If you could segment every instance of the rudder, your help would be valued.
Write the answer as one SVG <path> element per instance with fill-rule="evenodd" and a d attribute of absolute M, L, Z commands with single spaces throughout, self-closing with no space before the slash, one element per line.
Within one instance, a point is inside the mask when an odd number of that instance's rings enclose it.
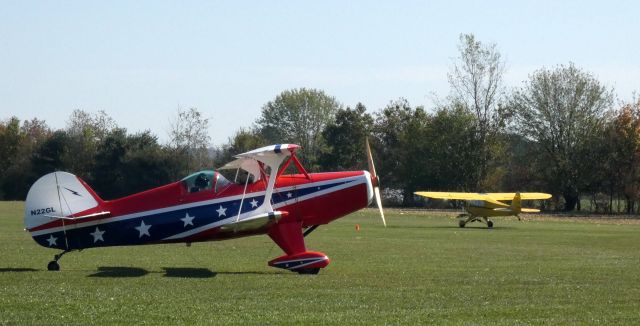
<path fill-rule="evenodd" d="M 50 222 L 58 217 L 67 217 L 97 207 L 103 202 L 88 185 L 76 176 L 70 173 L 64 172 L 53 172 L 39 178 L 31 187 L 27 195 L 25 206 L 25 228 L 29 230 Z"/>

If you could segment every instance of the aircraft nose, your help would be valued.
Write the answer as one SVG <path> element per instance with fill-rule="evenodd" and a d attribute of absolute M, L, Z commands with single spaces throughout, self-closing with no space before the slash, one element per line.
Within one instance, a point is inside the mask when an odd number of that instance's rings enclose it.
<path fill-rule="evenodd" d="M 374 188 L 372 178 L 370 172 L 366 171 L 363 171 L 364 176 L 366 181 L 367 187 L 367 193 L 368 205 L 371 204 L 374 198 Z"/>

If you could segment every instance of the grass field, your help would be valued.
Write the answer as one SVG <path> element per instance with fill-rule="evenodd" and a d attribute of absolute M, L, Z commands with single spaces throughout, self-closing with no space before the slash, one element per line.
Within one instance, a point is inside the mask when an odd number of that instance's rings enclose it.
<path fill-rule="evenodd" d="M 640 324 L 640 225 L 636 223 L 549 220 L 520 222 L 513 218 L 498 219 L 492 231 L 477 223 L 459 230 L 455 220 L 427 213 L 388 211 L 388 228 L 383 228 L 375 211 L 362 211 L 320 228 L 307 238 L 307 248 L 327 253 L 333 262 L 317 276 L 300 275 L 268 267 L 265 262 L 282 253 L 265 235 L 228 241 L 183 245 L 170 245 L 93 249 L 68 254 L 62 259 L 60 272 L 48 272 L 45 267 L 56 252 L 36 245 L 22 228 L 23 203 L 0 203 L 0 324 L 34 324 L 174 324 L 506 324 Z"/>

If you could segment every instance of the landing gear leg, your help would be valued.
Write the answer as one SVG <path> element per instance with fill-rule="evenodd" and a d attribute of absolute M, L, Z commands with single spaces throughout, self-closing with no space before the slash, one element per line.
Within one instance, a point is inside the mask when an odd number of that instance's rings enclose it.
<path fill-rule="evenodd" d="M 60 264 L 59 266 L 58 260 L 60 260 L 63 255 L 69 252 L 69 250 L 66 250 L 62 252 L 61 253 L 54 256 L 54 260 L 50 261 L 47 266 L 47 270 L 52 271 L 58 271 L 60 268 Z"/>

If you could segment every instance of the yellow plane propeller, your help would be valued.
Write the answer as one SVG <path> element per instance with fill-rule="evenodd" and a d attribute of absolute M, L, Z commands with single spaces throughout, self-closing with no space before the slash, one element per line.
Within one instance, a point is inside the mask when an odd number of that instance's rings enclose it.
<path fill-rule="evenodd" d="M 551 195 L 546 193 L 535 193 L 531 192 L 517 193 L 476 193 L 454 192 L 425 192 L 421 191 L 414 194 L 425 197 L 437 199 L 462 200 L 466 201 L 465 209 L 468 213 L 459 215 L 460 219 L 459 226 L 464 227 L 468 222 L 480 221 L 486 223 L 489 228 L 493 228 L 493 221 L 488 217 L 501 216 L 511 216 L 515 215 L 519 219 L 518 213 L 532 213 L 539 212 L 539 209 L 527 208 L 521 208 L 521 200 L 542 200 L 551 198 Z M 512 200 L 510 205 L 502 202 L 504 200 Z"/>

